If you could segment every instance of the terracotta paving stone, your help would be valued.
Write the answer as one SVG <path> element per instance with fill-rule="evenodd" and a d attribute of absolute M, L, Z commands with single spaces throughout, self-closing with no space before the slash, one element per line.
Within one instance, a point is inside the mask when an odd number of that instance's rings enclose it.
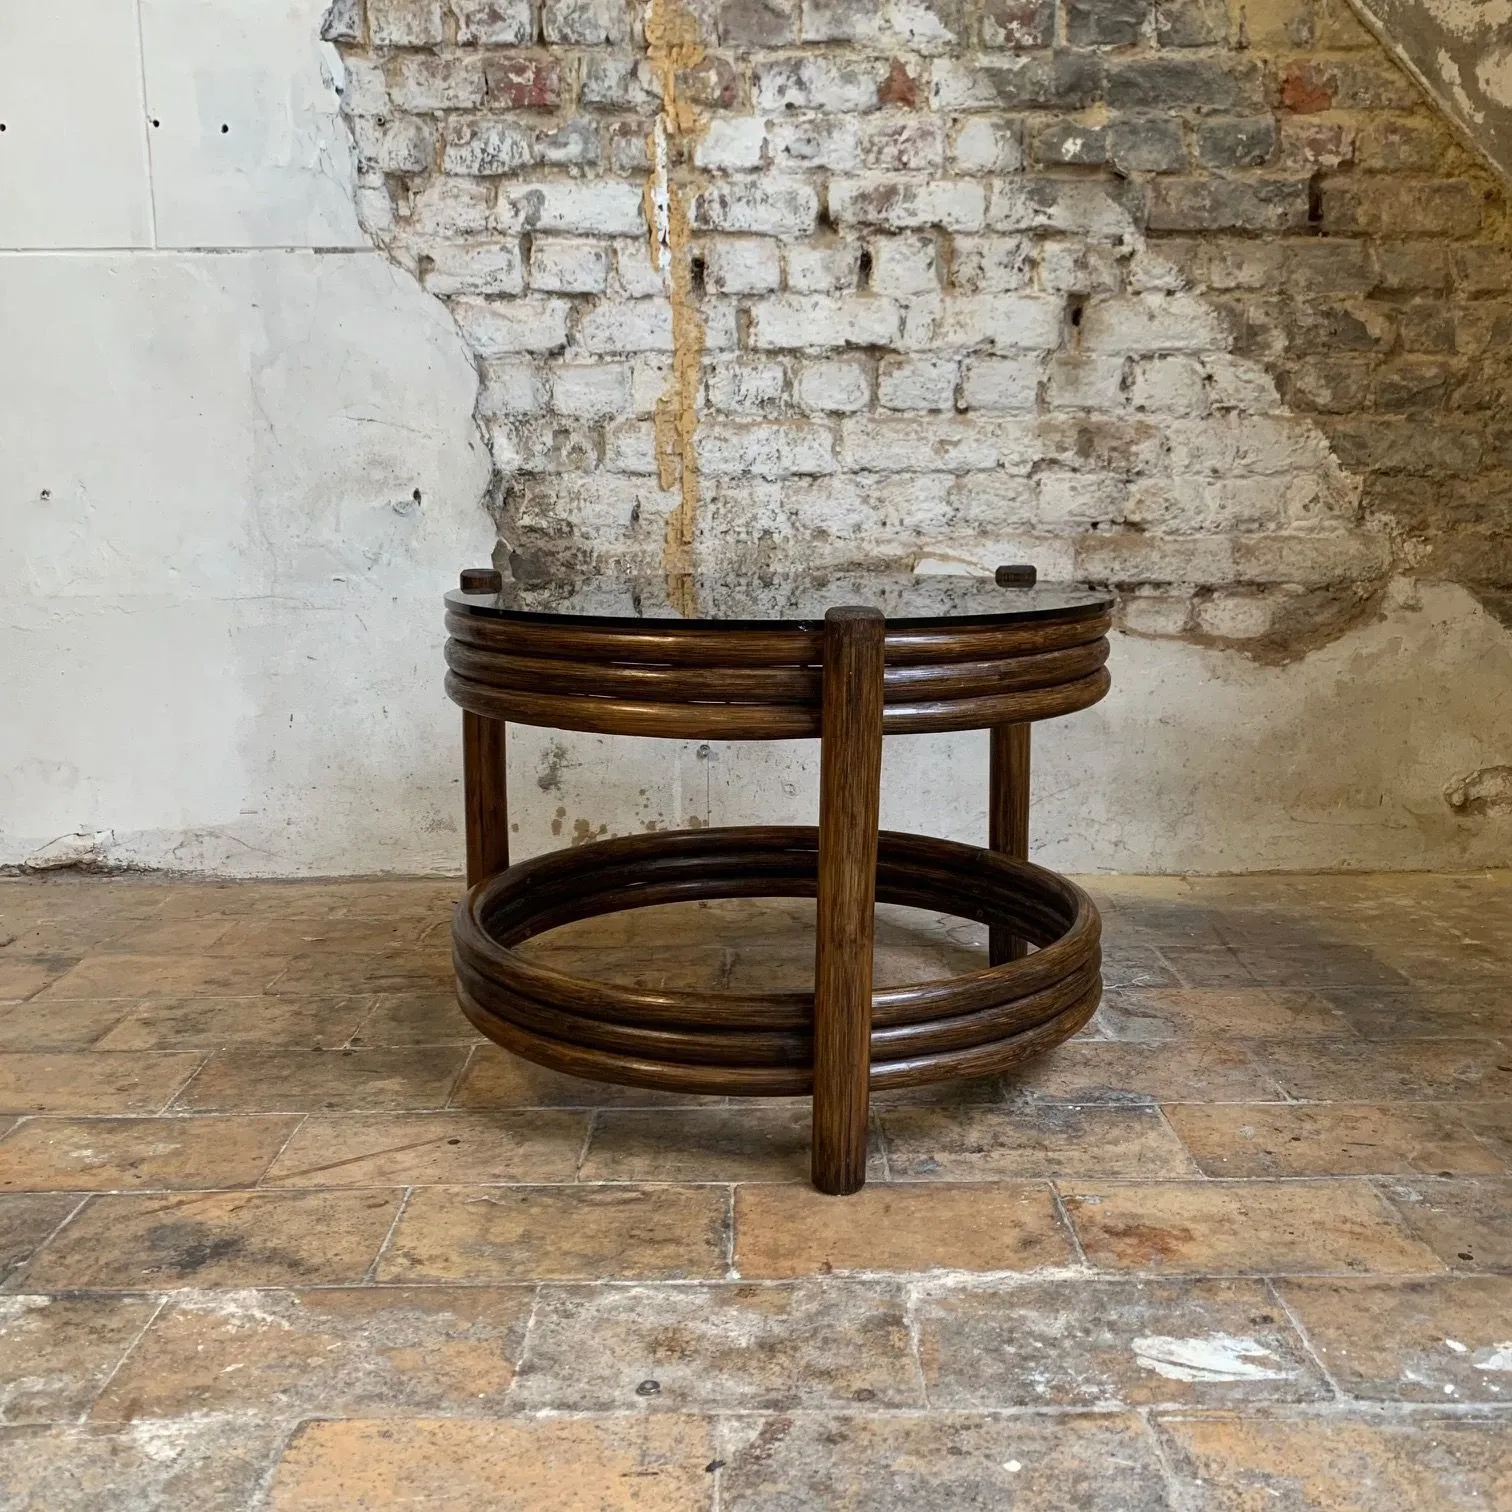
<path fill-rule="evenodd" d="M 528 1062 L 488 1042 L 477 1048 L 453 1096 L 451 1105 L 461 1108 L 579 1107 L 590 1108 L 618 1106 L 643 1107 L 713 1106 L 728 1103 L 728 1099 L 595 1082 L 568 1076 Z"/>
<path fill-rule="evenodd" d="M 1495 1099 L 1512 1095 L 1512 1050 L 1493 1040 L 1432 1040 L 1373 1042 L 1346 1040 L 1251 1041 L 1248 1047 L 1257 1060 L 1274 1076 L 1288 1096 L 1308 1101 L 1357 1101 L 1384 1102 L 1400 1100 Z"/>
<path fill-rule="evenodd" d="M 1162 955 L 1174 971 L 1176 978 L 1174 985 L 1199 989 L 1239 989 L 1252 990 L 1268 984 L 1261 983 L 1241 960 L 1232 947 L 1226 945 L 1200 946 L 1162 945 Z"/>
<path fill-rule="evenodd" d="M 660 1414 L 636 1414 L 596 1420 L 472 1421 L 462 1419 L 356 1420 L 306 1423 L 299 1429 L 280 1462 L 271 1492 L 271 1512 L 387 1512 L 398 1507 L 424 1508 L 426 1512 L 650 1512 L 712 1512 L 714 1476 L 707 1468 L 715 1456 L 711 1425 L 703 1420 Z"/>
<path fill-rule="evenodd" d="M 175 1197 L 141 1195 L 93 1197 L 68 1225 L 36 1254 L 24 1274 L 24 1285 L 35 1291 L 86 1289 L 119 1290 L 359 1283 L 377 1255 L 399 1209 L 400 1193 L 369 1190 L 310 1193 L 217 1193 Z"/>
<path fill-rule="evenodd" d="M 310 1117 L 298 1130 L 265 1177 L 264 1186 L 332 1187 L 374 1185 L 573 1181 L 588 1126 L 587 1114 L 563 1110 L 536 1112 L 337 1115 Z"/>
<path fill-rule="evenodd" d="M 614 1109 L 597 1113 L 580 1174 L 582 1181 L 807 1181 L 809 1172 L 811 1115 L 806 1098 L 801 1105 L 764 1106 L 754 1099 L 732 1107 L 682 1108 L 643 1111 Z M 867 1166 L 873 1176 L 881 1173 L 875 1148 Z"/>
<path fill-rule="evenodd" d="M 1406 985 L 1408 978 L 1394 965 L 1383 959 L 1376 949 L 1354 942 L 1316 940 L 1306 943 L 1241 944 L 1234 947 L 1236 956 L 1255 981 L 1265 985 L 1311 988 L 1326 986 L 1377 986 Z"/>
<path fill-rule="evenodd" d="M 1161 1102 L 1249 1102 L 1280 1098 L 1277 1083 L 1257 1057 L 1233 1041 L 1197 1041 L 1177 1043 L 1073 1042 L 1062 1044 L 1042 1058 L 1003 1078 L 1007 1098 L 1017 1104 L 1029 1099 L 1038 1102 L 1134 1104 Z"/>
<path fill-rule="evenodd" d="M 22 1002 L 32 997 L 73 969 L 78 959 L 51 957 L 17 957 L 9 953 L 0 954 L 0 1002 Z"/>
<path fill-rule="evenodd" d="M 0 1194 L 0 1284 L 10 1288 L 16 1273 L 25 1266 L 37 1249 L 80 1205 L 80 1197 L 69 1194 Z"/>
<path fill-rule="evenodd" d="M 1496 1155 L 1502 1171 L 1512 1171 L 1512 1099 L 1480 1103 L 1458 1104 L 1455 1111 L 1469 1129 Z"/>
<path fill-rule="evenodd" d="M 352 1035 L 351 1044 L 369 1046 L 398 1046 L 484 1042 L 482 1037 L 462 1014 L 453 992 L 442 993 L 382 994 L 372 1001 L 372 1007 Z"/>
<path fill-rule="evenodd" d="M 1062 1186 L 1063 1203 L 1090 1262 L 1098 1267 L 1192 1274 L 1266 1274 L 1380 1272 L 1431 1272 L 1443 1268 L 1431 1248 L 1406 1234 L 1392 1211 L 1365 1180 L 1305 1182 L 1173 1182 Z"/>
<path fill-rule="evenodd" d="M 51 1298 L 44 1296 L 12 1295 L 0 1297 L 0 1422 L 6 1425 L 72 1422 L 79 1420 L 152 1318 L 158 1306 L 156 1299 L 128 1298 Z"/>
<path fill-rule="evenodd" d="M 1196 1167 L 1157 1109 L 1146 1107 L 1089 1107 L 1052 1105 L 1010 1108 L 890 1107 L 878 1111 L 893 1180 L 978 1180 L 1007 1177 L 1153 1177 L 1195 1174 Z"/>
<path fill-rule="evenodd" d="M 1356 1104 L 1168 1105 L 1166 1116 L 1205 1174 L 1221 1177 L 1271 1177 L 1399 1173 L 1498 1174 L 1506 1164 L 1473 1134 L 1451 1105 L 1430 1103 L 1387 1105 Z"/>
<path fill-rule="evenodd" d="M 379 1281 L 555 1281 L 720 1279 L 726 1272 L 729 1189 L 717 1186 L 609 1186 L 439 1187 L 414 1190 L 376 1272 Z"/>
<path fill-rule="evenodd" d="M 932 1414 L 926 1417 L 811 1415 L 731 1418 L 720 1421 L 720 1506 L 723 1512 L 840 1512 L 1098 1512 L 1169 1512 L 1163 1474 L 1148 1434 L 1136 1417 L 1104 1413 L 1047 1417 Z"/>
<path fill-rule="evenodd" d="M 1413 1236 L 1431 1248 L 1453 1270 L 1512 1271 L 1512 1180 L 1503 1177 L 1449 1180 L 1416 1178 L 1381 1181 L 1377 1183 Z"/>
<path fill-rule="evenodd" d="M 81 1000 L 47 1004 L 45 1008 L 23 1003 L 0 1008 L 0 1051 L 82 1049 L 95 1044 L 132 1009 L 131 1003 L 124 1000 Z"/>
<path fill-rule="evenodd" d="M 15 1052 L 0 1054 L 0 1113 L 109 1114 L 154 1113 L 162 1109 L 204 1061 L 202 1053 L 36 1053 Z"/>
<path fill-rule="evenodd" d="M 420 1110 L 443 1107 L 468 1055 L 465 1046 L 349 1050 L 269 1049 L 243 1048 L 215 1052 L 174 1104 L 177 1110 L 204 1112 L 258 1112 Z"/>
<path fill-rule="evenodd" d="M 1321 989 L 1320 995 L 1326 998 L 1358 1034 L 1369 1040 L 1390 1040 L 1404 1038 L 1487 1038 L 1512 1036 L 1512 995 L 1504 987 L 1497 989 Z"/>
<path fill-rule="evenodd" d="M 162 998 L 195 994 L 220 997 L 255 995 L 270 989 L 289 967 L 284 957 L 215 956 L 165 953 L 157 955 L 105 954 L 90 955 L 40 993 L 35 1001 L 49 1002 L 80 998 Z"/>
<path fill-rule="evenodd" d="M 1084 1407 L 1167 1405 L 1217 1406 L 1314 1400 L 1330 1395 L 1327 1384 L 1263 1282 L 1243 1280 L 1092 1279 L 1076 1278 L 921 1288 L 914 1310 L 928 1398 L 931 1408 Z"/>
<path fill-rule="evenodd" d="M 859 1401 L 878 1408 L 923 1406 L 901 1288 L 889 1283 L 836 1280 L 759 1285 L 729 1283 L 675 1286 L 544 1286 L 540 1293 L 512 1399 L 522 1410 L 620 1411 L 642 1406 L 672 1410 L 791 1410 L 855 1406 Z"/>
<path fill-rule="evenodd" d="M 1043 1183 L 963 1184 L 921 1183 L 910 1185 L 872 1185 L 842 1202 L 818 1193 L 808 1186 L 742 1185 L 735 1192 L 735 1269 L 745 1278 L 780 1278 L 848 1271 L 1025 1270 L 1071 1263 L 1076 1258 L 1068 1236 L 1056 1212 L 1050 1187 Z"/>
<path fill-rule="evenodd" d="M 241 1412 L 290 1416 L 494 1415 L 503 1410 L 534 1297 L 530 1288 L 435 1287 L 417 1288 L 360 1287 L 303 1291 L 196 1291 L 173 1296 L 91 1411 L 93 1422 L 172 1418 L 204 1413 Z"/>
<path fill-rule="evenodd" d="M 370 1011 L 372 997 L 300 998 L 266 996 L 224 999 L 205 996 L 149 1000 L 118 1016 L 116 1023 L 95 1047 L 103 1050 L 212 1049 L 245 1045 L 288 1046 L 307 1050 L 340 1046 Z"/>
<path fill-rule="evenodd" d="M 1156 1427 L 1166 1445 L 1182 1507 L 1193 1512 L 1264 1512 L 1268 1509 L 1305 1512 L 1496 1512 L 1512 1503 L 1512 1436 L 1505 1419 L 1483 1423 L 1419 1418 L 1402 1422 L 1303 1417 L 1284 1419 L 1253 1417 L 1162 1418 Z"/>
<path fill-rule="evenodd" d="M 1294 1278 L 1277 1283 L 1281 1294 L 1331 1375 L 1348 1395 L 1371 1400 L 1414 1402 L 1478 1402 L 1512 1407 L 1512 1276 L 1458 1276 L 1416 1280 L 1332 1280 Z"/>
<path fill-rule="evenodd" d="M 110 1190 L 231 1187 L 255 1185 L 298 1123 L 298 1117 L 213 1117 L 29 1119 L 0 1140 L 0 1190 L 109 1192 Z"/>
<path fill-rule="evenodd" d="M 1143 1042 L 1239 1036 L 1338 1036 L 1352 1031 L 1343 1013 L 1315 992 L 1263 988 L 1239 989 L 1179 989 L 1118 990 L 1106 994 L 1098 1014 L 1110 1037 L 1123 1041 Z"/>
<path fill-rule="evenodd" d="M 225 1512 L 247 1512 L 258 1504 L 261 1489 L 290 1433 L 287 1425 L 243 1416 L 139 1422 L 116 1429 L 85 1427 L 9 1429 L 0 1434 L 0 1506 L 39 1512 Z"/>

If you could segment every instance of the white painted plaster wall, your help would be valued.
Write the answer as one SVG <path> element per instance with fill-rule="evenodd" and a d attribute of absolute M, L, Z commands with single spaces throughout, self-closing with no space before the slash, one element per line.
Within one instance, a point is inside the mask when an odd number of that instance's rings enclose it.
<path fill-rule="evenodd" d="M 365 244 L 353 213 L 351 164 L 328 76 L 335 60 L 314 41 L 321 0 L 78 0 L 67 8 L 0 0 L 0 543 L 0 866 L 84 857 L 115 864 L 262 875 L 458 869 L 460 861 L 457 720 L 441 691 L 439 596 L 460 566 L 487 560 L 494 531 L 481 506 L 490 468 L 471 418 L 477 378 L 444 307 Z M 1472 772 L 1512 763 L 1512 638 L 1460 588 L 1400 583 L 1381 619 L 1282 669 L 1179 643 L 1117 639 L 1110 700 L 1037 736 L 1036 855 L 1060 868 L 1144 870 L 1483 865 L 1512 860 L 1512 813 L 1457 813 L 1445 795 Z M 521 853 L 645 825 L 813 815 L 814 748 L 802 745 L 681 747 L 522 730 L 512 745 L 513 809 Z M 982 833 L 986 737 L 903 738 L 888 744 L 886 822 L 967 837 Z"/>

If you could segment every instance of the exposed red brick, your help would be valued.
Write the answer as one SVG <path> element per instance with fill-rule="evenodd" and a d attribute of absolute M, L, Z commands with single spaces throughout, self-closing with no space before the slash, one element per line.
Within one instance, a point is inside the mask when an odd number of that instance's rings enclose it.
<path fill-rule="evenodd" d="M 889 73 L 878 89 L 878 100 L 881 105 L 896 104 L 911 108 L 918 104 L 918 83 L 909 74 L 903 60 L 894 58 Z"/>

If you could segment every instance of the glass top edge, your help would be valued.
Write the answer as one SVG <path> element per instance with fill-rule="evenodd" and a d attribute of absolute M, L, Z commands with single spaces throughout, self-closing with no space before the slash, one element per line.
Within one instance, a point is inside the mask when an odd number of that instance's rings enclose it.
<path fill-rule="evenodd" d="M 487 618 L 549 620 L 651 628 L 676 625 L 714 629 L 746 626 L 818 628 L 828 609 L 844 607 L 877 608 L 891 625 L 1083 619 L 1109 611 L 1115 602 L 1112 594 L 1073 583 L 1041 583 L 1030 586 L 1000 586 L 993 578 L 961 575 L 835 573 L 811 579 L 674 580 L 682 603 L 672 603 L 667 578 L 590 579 L 532 584 L 506 582 L 501 593 L 447 592 L 445 601 L 451 610 Z"/>

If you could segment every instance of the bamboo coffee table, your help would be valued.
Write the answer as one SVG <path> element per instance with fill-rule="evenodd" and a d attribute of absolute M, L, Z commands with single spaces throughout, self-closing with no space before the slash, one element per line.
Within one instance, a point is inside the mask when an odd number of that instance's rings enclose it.
<path fill-rule="evenodd" d="M 1065 878 L 1027 862 L 1030 723 L 1087 708 L 1105 696 L 1111 600 L 1100 593 L 1032 585 L 1033 570 L 1010 568 L 991 579 L 859 574 L 796 581 L 680 584 L 699 606 L 696 617 L 677 613 L 661 579 L 534 587 L 505 584 L 496 571 L 470 570 L 447 600 L 447 693 L 463 710 L 468 892 L 454 916 L 453 942 L 459 1004 L 477 1029 L 516 1055 L 577 1077 L 693 1093 L 813 1097 L 812 1180 L 821 1192 L 851 1194 L 865 1183 L 869 1092 L 998 1073 L 1059 1043 L 1087 1022 L 1100 1000 L 1100 920 L 1089 896 Z M 819 825 L 729 827 L 630 835 L 509 864 L 504 731 L 508 721 L 560 729 L 697 740 L 821 739 Z M 642 989 L 563 974 L 526 959 L 514 947 L 540 932 L 600 913 L 678 901 L 746 896 L 817 897 L 814 991 L 732 995 Z M 990 729 L 989 848 L 877 829 L 883 735 Z M 962 916 L 989 925 L 990 966 L 955 978 L 872 991 L 873 916 L 876 900 Z"/>

